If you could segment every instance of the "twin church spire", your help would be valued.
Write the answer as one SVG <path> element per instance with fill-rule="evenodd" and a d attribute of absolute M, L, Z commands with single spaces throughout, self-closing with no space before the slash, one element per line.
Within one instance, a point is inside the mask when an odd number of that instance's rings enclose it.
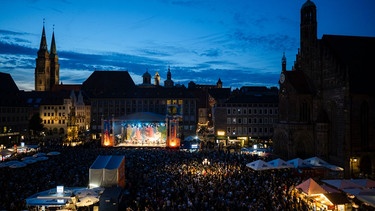
<path fill-rule="evenodd" d="M 35 91 L 50 91 L 54 85 L 59 85 L 59 69 L 60 65 L 59 64 L 54 33 L 54 29 L 53 29 L 50 52 L 48 48 L 45 30 L 45 23 L 43 19 L 43 26 L 42 33 L 39 50 L 38 51 L 36 60 L 35 77 Z"/>

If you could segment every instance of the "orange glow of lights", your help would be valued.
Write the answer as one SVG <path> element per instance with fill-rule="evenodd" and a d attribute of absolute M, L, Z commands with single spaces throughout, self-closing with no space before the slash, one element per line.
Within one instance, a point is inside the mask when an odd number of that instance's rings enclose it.
<path fill-rule="evenodd" d="M 218 136 L 224 136 L 225 135 L 225 131 L 217 131 Z"/>
<path fill-rule="evenodd" d="M 106 146 L 109 146 L 110 145 L 110 141 L 108 132 L 106 130 L 106 133 L 104 135 L 104 141 L 103 142 L 105 143 L 102 143 Z"/>

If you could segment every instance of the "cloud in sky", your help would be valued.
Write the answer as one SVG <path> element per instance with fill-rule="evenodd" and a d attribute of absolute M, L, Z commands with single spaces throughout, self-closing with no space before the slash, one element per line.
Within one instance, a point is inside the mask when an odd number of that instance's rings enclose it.
<path fill-rule="evenodd" d="M 0 71 L 10 73 L 20 89 L 31 91 L 34 87 L 34 77 L 35 61 L 39 47 L 44 17 L 48 47 L 52 34 L 54 30 L 60 65 L 60 80 L 65 84 L 78 84 L 87 79 L 94 70 L 128 70 L 136 84 L 142 83 L 142 76 L 147 70 L 152 76 L 158 71 L 163 82 L 166 78 L 166 74 L 169 66 L 175 83 L 187 85 L 191 81 L 200 84 L 215 84 L 220 77 L 225 87 L 238 88 L 242 86 L 276 86 L 281 68 L 281 58 L 284 51 L 287 58 L 287 68 L 291 70 L 299 45 L 299 31 L 300 9 L 305 0 L 291 1 L 199 0 L 164 0 L 90 1 L 86 0 L 78 1 L 61 0 L 52 2 L 45 0 L 21 0 L 19 1 L 10 1 L 0 7 Z M 339 2 L 316 0 L 318 20 L 318 38 L 325 34 L 375 36 L 375 26 L 374 3 L 370 0 L 343 0 Z"/>

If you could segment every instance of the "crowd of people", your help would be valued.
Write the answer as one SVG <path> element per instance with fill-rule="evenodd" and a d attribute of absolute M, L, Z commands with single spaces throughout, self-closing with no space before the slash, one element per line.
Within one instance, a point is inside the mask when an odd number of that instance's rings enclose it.
<path fill-rule="evenodd" d="M 88 187 L 89 177 L 89 168 L 98 155 L 125 155 L 125 169 L 126 187 L 124 191 L 125 197 L 124 208 L 131 211 L 140 210 L 258 210 L 307 210 L 304 202 L 297 199 L 294 193 L 294 186 L 302 182 L 302 178 L 295 175 L 293 169 L 289 169 L 265 171 L 255 171 L 246 166 L 246 164 L 259 158 L 251 154 L 230 153 L 225 151 L 205 150 L 191 153 L 174 149 L 158 148 L 105 148 L 88 145 L 75 147 L 50 146 L 41 148 L 41 152 L 59 151 L 60 155 L 50 156 L 48 160 L 34 163 L 22 168 L 1 168 L 0 180 L 3 181 L 0 185 L 0 210 L 27 210 L 26 203 L 26 198 L 38 192 L 54 188 L 58 185 L 63 185 L 67 187 Z"/>

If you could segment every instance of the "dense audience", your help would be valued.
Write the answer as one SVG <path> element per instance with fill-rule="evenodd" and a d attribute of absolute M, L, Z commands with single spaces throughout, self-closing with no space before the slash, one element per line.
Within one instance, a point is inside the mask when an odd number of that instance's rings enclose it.
<path fill-rule="evenodd" d="M 48 160 L 37 162 L 21 168 L 0 168 L 0 178 L 2 182 L 0 188 L 1 195 L 0 200 L 0 210 L 27 210 L 25 199 L 38 192 L 54 188 L 58 185 L 63 185 L 69 187 L 87 187 L 89 178 L 89 168 L 98 155 L 125 155 L 126 163 L 126 183 L 124 208 L 131 210 L 242 210 L 307 210 L 307 205 L 295 197 L 293 187 L 303 179 L 295 175 L 293 169 L 258 171 L 254 171 L 246 167 L 247 163 L 259 159 L 255 156 L 223 151 L 204 150 L 199 152 L 185 152 L 173 149 L 156 148 L 103 148 L 95 146 L 65 147 L 49 147 L 42 148 L 40 152 L 60 151 L 59 155 L 49 156 Z M 203 162 L 206 158 L 208 162 Z"/>

